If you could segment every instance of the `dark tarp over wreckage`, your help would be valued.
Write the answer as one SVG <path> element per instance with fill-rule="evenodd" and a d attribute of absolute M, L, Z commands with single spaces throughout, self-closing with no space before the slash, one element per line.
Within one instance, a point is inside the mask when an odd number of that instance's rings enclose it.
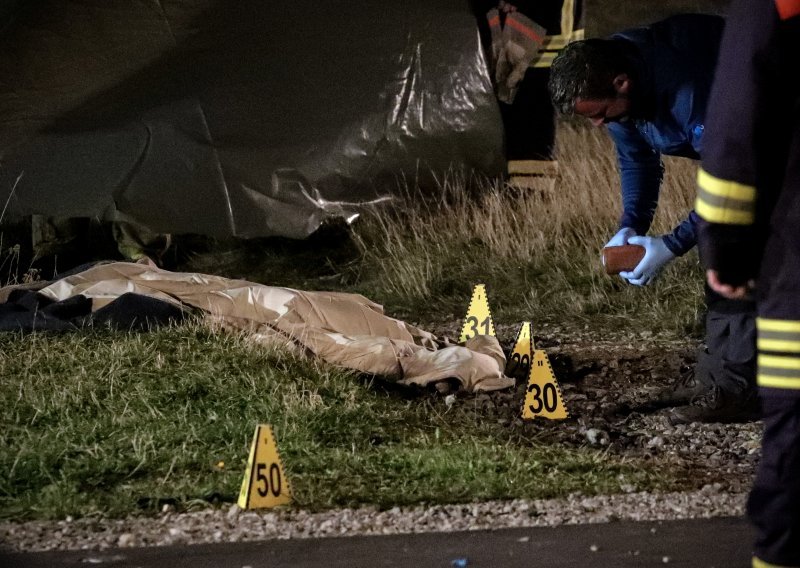
<path fill-rule="evenodd" d="M 351 218 L 361 204 L 388 199 L 396 188 L 399 175 L 410 182 L 457 169 L 495 175 L 503 170 L 502 127 L 472 12 L 464 0 L 399 0 L 395 2 L 297 0 L 287 3 L 258 0 L 219 1 L 207 0 L 0 0 L 0 205 L 5 221 L 32 215 L 132 220 L 157 232 L 202 234 L 218 237 L 308 236 L 329 216 Z"/>

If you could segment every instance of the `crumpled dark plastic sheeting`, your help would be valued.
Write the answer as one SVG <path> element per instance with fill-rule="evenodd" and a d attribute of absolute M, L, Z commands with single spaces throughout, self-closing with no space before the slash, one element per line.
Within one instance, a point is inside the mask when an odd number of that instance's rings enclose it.
<path fill-rule="evenodd" d="M 124 331 L 150 331 L 162 326 L 181 323 L 191 315 L 188 310 L 165 301 L 133 293 L 125 293 L 101 308 L 92 312 L 92 300 L 82 295 L 78 295 L 56 303 L 35 291 L 23 290 L 16 290 L 11 292 L 7 301 L 0 304 L 0 332 L 71 331 L 88 327 L 106 328 Z"/>
<path fill-rule="evenodd" d="M 33 214 L 134 220 L 158 232 L 204 234 L 217 237 L 308 236 L 331 216 L 353 219 L 362 204 L 390 201 L 400 179 L 435 189 L 434 178 L 452 171 L 496 175 L 503 171 L 502 126 L 472 12 L 464 0 L 398 0 L 390 3 L 361 0 L 276 2 L 261 0 L 27 0 L 4 10 L 0 44 L 0 201 L 6 220 Z"/>

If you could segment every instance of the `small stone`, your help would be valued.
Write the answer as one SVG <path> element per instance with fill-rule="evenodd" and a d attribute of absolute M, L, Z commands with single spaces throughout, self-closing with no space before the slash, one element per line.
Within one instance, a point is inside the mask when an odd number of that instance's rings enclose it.
<path fill-rule="evenodd" d="M 135 545 L 135 540 L 136 540 L 134 535 L 130 533 L 122 533 L 117 540 L 117 545 L 120 547 L 131 547 Z"/>
<path fill-rule="evenodd" d="M 241 510 L 237 503 L 231 506 L 226 514 L 226 519 L 230 522 L 235 522 L 239 517 Z"/>
<path fill-rule="evenodd" d="M 590 445 L 607 445 L 609 442 L 609 437 L 608 433 L 602 430 L 595 428 L 590 428 L 585 431 L 585 436 Z"/>
<path fill-rule="evenodd" d="M 666 564 L 670 562 L 671 560 L 672 559 L 668 556 L 663 556 L 662 559 L 662 563 Z"/>
<path fill-rule="evenodd" d="M 599 551 L 599 546 L 595 544 L 593 544 L 589 546 L 590 551 L 595 552 Z"/>

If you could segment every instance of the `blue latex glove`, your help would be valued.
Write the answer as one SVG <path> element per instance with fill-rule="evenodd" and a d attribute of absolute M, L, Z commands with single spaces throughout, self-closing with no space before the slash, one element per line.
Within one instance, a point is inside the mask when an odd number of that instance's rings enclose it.
<path fill-rule="evenodd" d="M 632 228 L 626 227 L 621 229 L 606 243 L 605 247 L 609 247 L 620 246 L 628 244 L 628 239 L 635 236 L 636 232 Z"/>
<path fill-rule="evenodd" d="M 620 276 L 625 279 L 631 284 L 639 286 L 643 286 L 648 284 L 653 281 L 664 266 L 676 257 L 667 247 L 662 237 L 634 236 L 628 239 L 628 244 L 644 246 L 645 250 L 645 255 L 636 267 L 631 272 L 620 272 Z"/>

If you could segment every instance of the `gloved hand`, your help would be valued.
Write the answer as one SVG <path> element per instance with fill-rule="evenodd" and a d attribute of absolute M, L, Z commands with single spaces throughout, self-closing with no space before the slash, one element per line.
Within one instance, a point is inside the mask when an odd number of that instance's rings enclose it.
<path fill-rule="evenodd" d="M 634 229 L 627 227 L 621 229 L 606 243 L 605 247 L 621 246 L 627 244 L 628 244 L 628 239 L 636 235 Z"/>
<path fill-rule="evenodd" d="M 620 276 L 625 279 L 631 284 L 639 286 L 643 286 L 649 284 L 658 274 L 665 265 L 676 257 L 667 247 L 662 237 L 634 236 L 628 239 L 627 244 L 638 245 L 645 247 L 645 255 L 636 267 L 631 272 L 620 272 Z"/>
<path fill-rule="evenodd" d="M 503 30 L 503 45 L 498 57 L 495 79 L 498 91 L 498 99 L 511 105 L 516 94 L 518 84 L 524 76 L 529 66 L 533 62 L 546 35 L 545 29 L 518 11 L 514 11 L 507 14 Z"/>
<path fill-rule="evenodd" d="M 491 55 L 490 68 L 494 74 L 495 72 L 503 43 L 503 37 L 499 11 L 496 7 L 487 12 L 486 16 L 490 31 L 491 43 Z"/>

